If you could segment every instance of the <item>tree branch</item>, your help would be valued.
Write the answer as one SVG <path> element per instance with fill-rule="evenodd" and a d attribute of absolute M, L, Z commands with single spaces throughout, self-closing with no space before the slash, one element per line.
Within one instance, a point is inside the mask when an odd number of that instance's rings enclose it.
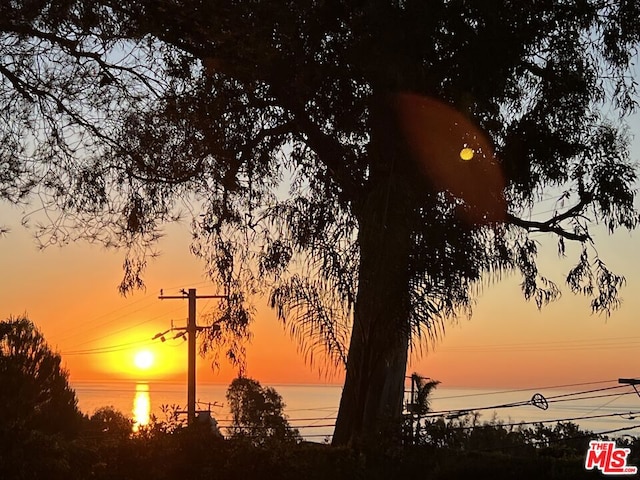
<path fill-rule="evenodd" d="M 156 97 L 161 96 L 151 82 L 158 83 L 158 80 L 154 80 L 150 77 L 139 72 L 134 68 L 124 66 L 111 63 L 105 60 L 100 53 L 89 51 L 79 48 L 82 43 L 80 40 L 74 40 L 57 35 L 53 33 L 40 30 L 28 25 L 12 24 L 10 25 L 2 24 L 2 31 L 8 32 L 12 32 L 17 35 L 22 35 L 45 40 L 64 49 L 67 53 L 78 60 L 83 59 L 93 60 L 99 66 L 103 73 L 113 80 L 114 78 L 111 71 L 115 71 L 126 72 L 141 81 Z"/>
<path fill-rule="evenodd" d="M 291 133 L 296 133 L 297 129 L 295 127 L 294 122 L 290 121 L 278 125 L 274 127 L 266 128 L 261 129 L 259 133 L 249 140 L 246 143 L 240 152 L 243 157 L 250 154 L 252 150 L 256 148 L 262 141 L 270 137 L 285 135 Z"/>
<path fill-rule="evenodd" d="M 18 93 L 19 93 L 26 99 L 30 102 L 35 101 L 29 91 L 31 88 L 31 86 L 8 69 L 4 65 L 0 64 L 0 72 L 3 76 L 9 80 Z"/>
<path fill-rule="evenodd" d="M 540 78 L 550 80 L 549 71 L 546 67 L 542 67 L 533 63 L 525 61 L 522 61 L 521 64 L 523 68 L 535 76 Z"/>
<path fill-rule="evenodd" d="M 560 223 L 565 220 L 576 217 L 591 201 L 591 196 L 585 194 L 579 203 L 564 212 L 554 216 L 548 220 L 543 222 L 521 219 L 511 214 L 507 214 L 507 219 L 508 223 L 530 230 L 553 233 L 567 239 L 583 243 L 592 239 L 588 233 L 580 233 L 570 232 L 561 227 Z"/>
<path fill-rule="evenodd" d="M 293 122 L 297 125 L 298 131 L 307 136 L 307 143 L 311 149 L 315 151 L 321 163 L 327 168 L 342 190 L 342 194 L 346 200 L 351 201 L 358 197 L 361 187 L 353 177 L 345 160 L 345 152 L 343 147 L 335 140 L 324 133 L 320 129 L 309 117 L 305 110 L 290 99 L 288 101 L 281 98 L 283 105 L 295 115 Z"/>
<path fill-rule="evenodd" d="M 109 143 L 113 143 L 111 137 L 103 133 L 94 125 L 89 122 L 63 103 L 60 99 L 56 98 L 51 92 L 43 90 L 38 86 L 30 84 L 17 76 L 0 63 L 0 73 L 6 77 L 12 84 L 16 90 L 28 100 L 32 102 L 35 101 L 35 97 L 42 100 L 53 102 L 60 112 L 67 114 L 76 124 L 81 126 L 91 132 L 97 137 Z"/>

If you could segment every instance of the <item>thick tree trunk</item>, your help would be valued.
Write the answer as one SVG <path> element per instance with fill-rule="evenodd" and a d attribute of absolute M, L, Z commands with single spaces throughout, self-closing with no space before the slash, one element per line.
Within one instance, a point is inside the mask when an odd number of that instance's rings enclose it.
<path fill-rule="evenodd" d="M 378 134 L 371 144 L 373 154 L 368 195 L 359 210 L 359 234 L 360 256 L 359 284 L 354 313 L 354 320 L 346 370 L 346 377 L 333 439 L 333 445 L 360 445 L 378 441 L 380 437 L 389 438 L 400 431 L 405 377 L 410 334 L 409 319 L 409 268 L 411 233 L 409 226 L 411 214 L 410 197 L 410 181 L 407 176 L 407 166 L 401 164 L 403 159 L 397 146 L 397 138 L 388 122 L 388 117 L 382 117 L 376 125 Z"/>
<path fill-rule="evenodd" d="M 387 436 L 400 425 L 409 340 L 409 328 L 407 321 L 409 315 L 408 294 L 408 244 L 411 236 L 391 220 L 379 223 L 374 217 L 361 222 L 360 239 L 361 262 L 358 293 L 354 314 L 354 321 L 347 363 L 346 376 L 333 442 L 340 445 L 357 443 L 372 440 L 381 435 Z"/>

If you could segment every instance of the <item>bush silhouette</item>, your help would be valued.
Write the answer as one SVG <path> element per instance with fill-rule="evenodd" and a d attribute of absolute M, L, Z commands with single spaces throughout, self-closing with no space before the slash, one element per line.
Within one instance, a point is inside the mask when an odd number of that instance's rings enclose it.
<path fill-rule="evenodd" d="M 78 409 L 75 393 L 68 384 L 68 373 L 61 365 L 61 356 L 50 349 L 41 333 L 27 317 L 18 317 L 0 322 L 0 479 L 36 479 L 45 478 L 49 480 L 82 478 L 81 465 L 87 457 L 72 444 L 84 418 Z"/>
<path fill-rule="evenodd" d="M 75 393 L 68 383 L 68 373 L 61 365 L 61 356 L 50 349 L 41 333 L 33 323 L 25 317 L 17 317 L 0 322 L 0 399 L 0 430 L 9 431 L 29 431 L 34 430 L 49 434 L 58 433 L 70 435 L 78 431 L 82 417 L 77 405 Z"/>

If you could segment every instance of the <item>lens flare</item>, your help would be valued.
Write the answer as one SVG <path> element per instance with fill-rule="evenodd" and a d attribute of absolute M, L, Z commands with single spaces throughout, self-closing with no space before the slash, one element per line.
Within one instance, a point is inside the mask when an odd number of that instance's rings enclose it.
<path fill-rule="evenodd" d="M 505 221 L 507 214 L 506 202 L 504 196 L 506 181 L 499 161 L 495 156 L 491 139 L 473 120 L 470 116 L 450 105 L 435 99 L 411 93 L 396 93 L 390 97 L 399 130 L 408 153 L 409 157 L 420 170 L 429 188 L 436 192 L 440 192 L 464 202 L 464 206 L 456 209 L 457 214 L 470 225 L 480 225 Z"/>
<path fill-rule="evenodd" d="M 471 148 L 465 147 L 467 148 L 463 148 L 460 152 L 460 158 L 465 161 L 470 161 L 474 156 L 474 150 Z"/>

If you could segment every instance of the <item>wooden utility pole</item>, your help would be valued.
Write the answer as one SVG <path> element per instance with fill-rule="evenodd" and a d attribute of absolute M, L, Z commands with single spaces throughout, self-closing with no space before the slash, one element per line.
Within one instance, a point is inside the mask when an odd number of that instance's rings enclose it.
<path fill-rule="evenodd" d="M 162 289 L 159 299 L 188 299 L 188 320 L 186 328 L 172 328 L 172 330 L 186 330 L 188 343 L 188 367 L 187 390 L 187 407 L 188 425 L 192 425 L 195 420 L 196 406 L 196 338 L 197 332 L 209 327 L 201 327 L 196 325 L 196 299 L 215 299 L 228 298 L 223 295 L 204 295 L 198 296 L 195 289 L 189 289 L 188 291 L 182 290 L 182 296 L 166 296 L 162 294 Z"/>

